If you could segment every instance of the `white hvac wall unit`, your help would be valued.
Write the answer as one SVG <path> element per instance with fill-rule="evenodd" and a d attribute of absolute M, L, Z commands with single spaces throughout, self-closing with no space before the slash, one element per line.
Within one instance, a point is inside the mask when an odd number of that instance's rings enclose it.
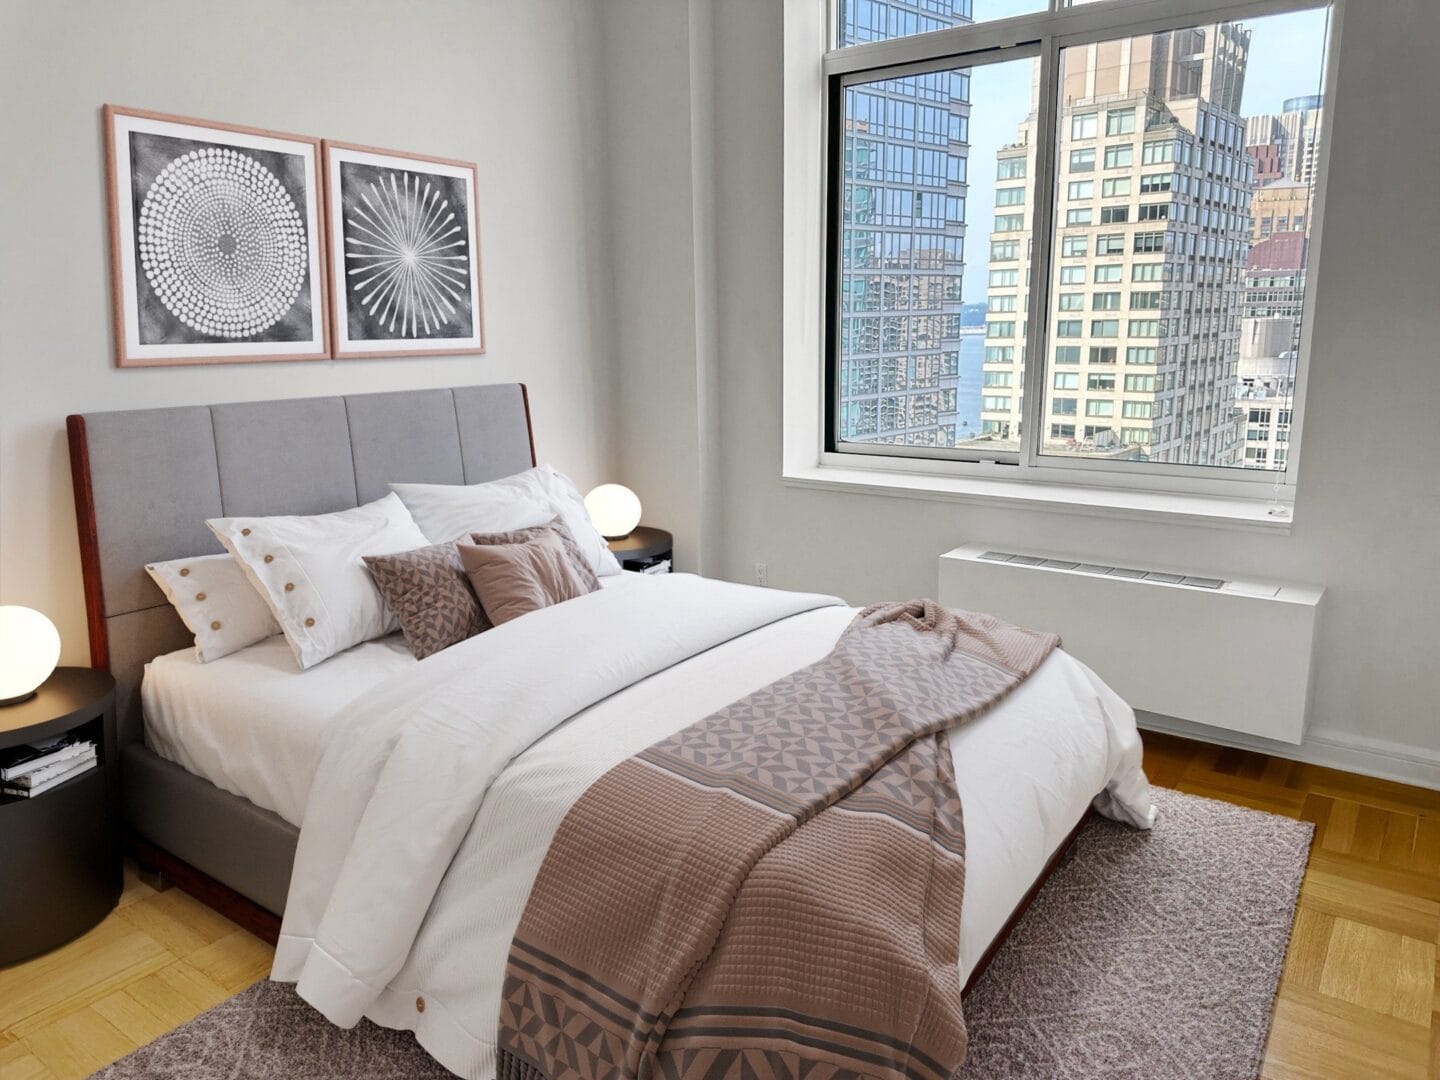
<path fill-rule="evenodd" d="M 946 606 L 988 612 L 1015 624 L 1059 632 L 1065 649 L 1092 668 L 1136 709 L 1298 745 L 1303 735 L 1317 614 L 1323 588 L 1212 578 L 1028 554 L 970 544 L 940 556 L 938 600 Z"/>

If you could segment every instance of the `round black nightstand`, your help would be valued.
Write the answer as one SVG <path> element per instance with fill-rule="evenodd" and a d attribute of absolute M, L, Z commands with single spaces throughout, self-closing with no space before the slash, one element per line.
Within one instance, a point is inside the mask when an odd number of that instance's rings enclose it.
<path fill-rule="evenodd" d="M 620 563 L 622 569 L 653 573 L 669 572 L 672 557 L 673 539 L 669 532 L 661 529 L 638 525 L 628 536 L 607 541 L 609 548 Z"/>
<path fill-rule="evenodd" d="M 58 668 L 30 700 L 0 708 L 0 751 L 71 732 L 96 744 L 99 766 L 30 798 L 0 795 L 0 953 L 0 966 L 43 953 L 85 932 L 103 919 L 118 903 L 123 879 L 114 678 L 93 668 Z"/>

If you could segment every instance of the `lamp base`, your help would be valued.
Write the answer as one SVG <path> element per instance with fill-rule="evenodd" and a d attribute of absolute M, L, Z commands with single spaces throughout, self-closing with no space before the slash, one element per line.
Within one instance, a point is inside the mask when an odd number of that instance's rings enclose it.
<path fill-rule="evenodd" d="M 5 699 L 0 699 L 0 708 L 26 702 L 36 697 L 38 692 L 38 688 L 25 694 L 18 696 Z"/>

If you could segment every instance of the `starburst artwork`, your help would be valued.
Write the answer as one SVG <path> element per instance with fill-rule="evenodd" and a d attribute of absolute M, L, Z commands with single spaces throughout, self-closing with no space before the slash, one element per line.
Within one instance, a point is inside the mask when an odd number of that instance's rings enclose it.
<path fill-rule="evenodd" d="M 319 211 L 319 142 L 264 131 L 107 107 L 106 122 L 110 151 L 117 355 L 121 366 L 325 357 L 329 354 Z"/>
<path fill-rule="evenodd" d="M 478 242 L 475 211 L 475 166 L 441 159 L 425 159 L 329 142 L 325 146 L 330 219 L 332 289 L 335 300 L 334 330 L 337 356 L 457 353 L 475 353 L 483 350 L 480 310 Z"/>

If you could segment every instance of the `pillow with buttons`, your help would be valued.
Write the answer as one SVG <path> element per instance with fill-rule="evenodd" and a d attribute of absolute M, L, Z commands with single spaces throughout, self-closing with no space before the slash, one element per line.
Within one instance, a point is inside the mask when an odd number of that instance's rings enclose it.
<path fill-rule="evenodd" d="M 250 583 L 241 567 L 230 554 L 218 554 L 146 565 L 146 569 L 194 637 L 196 656 L 203 664 L 282 632 L 265 601 Z"/>
<path fill-rule="evenodd" d="M 429 543 L 400 499 L 394 494 L 353 509 L 323 515 L 217 518 L 206 523 L 237 561 L 278 622 L 301 669 L 308 668 L 349 647 L 392 633 L 400 626 L 365 567 L 363 556 L 388 555 L 423 547 Z"/>

